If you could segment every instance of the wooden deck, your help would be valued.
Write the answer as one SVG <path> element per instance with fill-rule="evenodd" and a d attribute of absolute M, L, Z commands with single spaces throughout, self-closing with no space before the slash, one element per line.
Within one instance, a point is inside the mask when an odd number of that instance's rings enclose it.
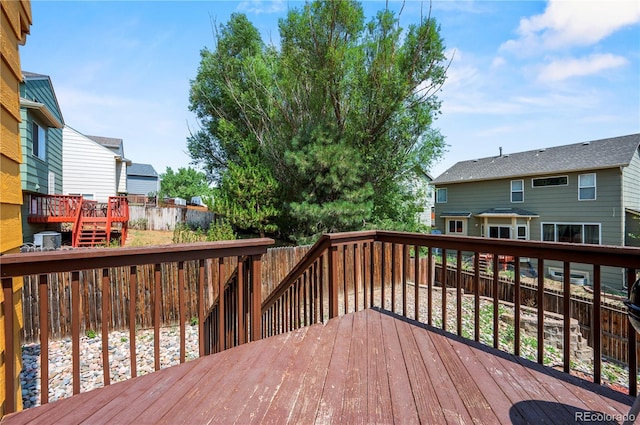
<path fill-rule="evenodd" d="M 190 362 L 5 417 L 1 424 L 47 423 L 165 423 L 212 424 L 279 423 L 408 423 L 476 423 L 480 424 L 571 423 L 599 411 L 620 422 L 634 401 L 631 397 L 504 353 L 406 320 L 383 311 L 364 310 L 292 332 L 244 345 Z"/>

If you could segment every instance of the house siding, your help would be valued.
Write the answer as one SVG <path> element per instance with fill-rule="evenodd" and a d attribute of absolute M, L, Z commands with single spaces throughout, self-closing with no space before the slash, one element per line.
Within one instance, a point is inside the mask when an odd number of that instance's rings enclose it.
<path fill-rule="evenodd" d="M 623 201 L 624 207 L 640 212 L 640 146 L 635 153 L 628 167 L 623 168 Z M 625 239 L 625 245 L 630 246 L 640 246 L 640 214 L 631 213 L 627 213 L 625 219 L 624 235 Z"/>
<path fill-rule="evenodd" d="M 636 151 L 628 167 L 623 168 L 623 203 L 626 208 L 631 208 L 636 210 L 640 210 L 640 147 Z"/>
<path fill-rule="evenodd" d="M 115 196 L 117 188 L 116 173 L 116 160 L 113 152 L 91 140 L 85 136 L 66 125 L 63 130 L 63 194 L 92 194 L 95 200 L 102 202 L 107 202 L 109 196 Z"/>
<path fill-rule="evenodd" d="M 159 189 L 158 186 L 158 177 L 142 176 L 133 176 L 129 175 L 127 179 L 127 186 L 129 194 L 138 195 L 142 195 L 146 196 L 150 193 L 157 193 Z"/>
<path fill-rule="evenodd" d="M 21 212 L 22 195 L 20 176 L 20 163 L 22 158 L 19 129 L 20 118 L 19 87 L 22 76 L 19 53 L 19 45 L 25 42 L 32 21 L 31 6 L 28 0 L 19 1 L 1 0 L 0 5 L 0 76 L 0 239 L 0 253 L 8 253 L 17 251 L 22 243 Z M 22 410 L 22 393 L 19 376 L 21 371 L 22 362 L 20 330 L 24 321 L 22 311 L 22 292 L 23 282 L 22 278 L 13 278 L 11 284 L 11 299 L 5 299 L 5 290 L 0 296 L 0 301 L 5 308 L 0 313 L 0 322 L 5 323 L 5 311 L 10 303 L 11 313 L 16 319 L 12 328 L 14 360 L 16 367 L 13 375 L 8 377 L 13 382 L 15 390 L 13 396 L 17 403 L 17 411 Z M 0 355 L 3 359 L 0 365 L 0 416 L 5 416 L 7 395 L 5 391 L 8 374 L 5 368 L 7 361 L 7 348 L 3 338 L 0 347 Z"/>
<path fill-rule="evenodd" d="M 20 127 L 23 161 L 21 168 L 22 189 L 25 191 L 46 194 L 62 194 L 62 129 L 48 127 L 37 119 L 28 109 L 23 107 L 20 112 L 22 120 Z M 21 96 L 30 100 L 38 99 L 37 101 L 44 104 L 58 121 L 62 123 L 62 117 L 57 105 L 54 93 L 48 79 L 33 79 L 25 82 L 21 87 Z M 32 141 L 32 125 L 34 121 L 40 126 L 47 130 L 47 139 L 45 151 L 45 160 L 34 155 Z M 49 173 L 53 173 L 55 181 L 53 193 L 49 193 Z"/>
<path fill-rule="evenodd" d="M 511 202 L 511 181 L 520 178 L 438 185 L 437 188 L 447 188 L 447 203 L 436 203 L 436 211 L 435 224 L 443 233 L 447 233 L 446 218 L 441 217 L 444 212 L 471 212 L 471 217 L 467 220 L 466 234 L 470 236 L 482 236 L 483 218 L 474 215 L 491 208 L 518 208 L 535 213 L 540 216 L 530 219 L 528 239 L 533 240 L 542 240 L 542 223 L 600 224 L 601 240 L 602 245 L 624 245 L 623 229 L 625 213 L 622 203 L 622 174 L 620 168 L 598 170 L 559 174 L 568 176 L 568 186 L 552 186 L 532 188 L 532 177 L 524 177 L 524 202 Z M 596 173 L 596 200 L 582 201 L 578 200 L 578 174 Z M 621 269 L 605 267 L 601 270 L 603 283 L 616 288 L 622 288 L 623 276 Z M 512 218 L 491 218 L 490 224 L 511 226 Z M 528 218 L 518 217 L 515 224 L 527 224 Z M 586 268 L 575 264 L 575 270 L 581 270 Z M 511 228 L 511 234 L 514 239 L 516 229 Z M 557 266 L 550 262 L 547 266 Z"/>
<path fill-rule="evenodd" d="M 126 175 L 127 177 L 126 167 L 127 169 L 126 163 L 117 160 L 116 165 L 116 174 L 117 188 L 116 192 L 119 194 L 128 194 L 127 180 Z"/>

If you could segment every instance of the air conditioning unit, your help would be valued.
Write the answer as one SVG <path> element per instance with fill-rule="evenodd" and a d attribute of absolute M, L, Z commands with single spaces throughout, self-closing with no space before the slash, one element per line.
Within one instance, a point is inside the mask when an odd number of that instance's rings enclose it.
<path fill-rule="evenodd" d="M 45 249 L 59 249 L 61 246 L 61 233 L 53 231 L 47 231 L 34 234 L 34 246 L 39 247 Z"/>

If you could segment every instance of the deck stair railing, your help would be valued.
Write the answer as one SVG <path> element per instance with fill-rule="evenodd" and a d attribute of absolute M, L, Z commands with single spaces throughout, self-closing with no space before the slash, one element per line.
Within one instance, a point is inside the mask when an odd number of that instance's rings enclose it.
<path fill-rule="evenodd" d="M 206 313 L 204 323 L 204 345 L 205 355 L 221 351 L 260 338 L 260 328 L 255 328 L 256 335 L 251 335 L 252 329 L 251 323 L 256 323 L 261 314 L 259 301 L 252 304 L 251 300 L 260 300 L 260 288 L 256 288 L 250 283 L 255 281 L 252 273 L 260 273 L 260 261 L 256 262 L 256 257 L 244 257 L 221 260 L 218 265 L 218 282 L 215 282 L 213 303 Z M 230 262 L 234 267 L 230 275 L 225 279 L 224 266 Z"/>
<path fill-rule="evenodd" d="M 129 288 L 127 298 L 116 301 L 126 302 L 129 307 L 128 313 L 131 377 L 137 376 L 136 363 L 137 354 L 136 347 L 136 306 L 142 302 L 150 302 L 153 307 L 153 353 L 155 370 L 161 369 L 160 346 L 160 333 L 163 296 L 162 291 L 162 266 L 168 263 L 178 265 L 176 288 L 179 301 L 178 324 L 180 339 L 180 363 L 185 362 L 186 354 L 185 329 L 186 319 L 186 262 L 194 263 L 197 270 L 197 298 L 199 345 L 199 356 L 205 355 L 204 336 L 205 311 L 209 308 L 204 285 L 211 276 L 206 270 L 219 261 L 240 261 L 241 278 L 236 280 L 245 282 L 237 288 L 256 288 L 240 298 L 245 304 L 237 311 L 249 311 L 247 318 L 252 327 L 243 336 L 247 342 L 260 338 L 261 257 L 274 242 L 271 238 L 180 244 L 157 247 L 127 247 L 119 249 L 101 248 L 86 250 L 37 252 L 0 255 L 0 273 L 5 301 L 13 299 L 14 278 L 25 276 L 35 276 L 39 283 L 37 306 L 39 312 L 41 359 L 40 383 L 41 405 L 49 402 L 49 354 L 48 350 L 49 334 L 49 318 L 54 315 L 67 315 L 71 316 L 72 364 L 72 380 L 73 394 L 79 394 L 81 381 L 80 364 L 81 310 L 82 306 L 81 281 L 85 273 L 101 270 L 101 303 L 99 307 L 102 347 L 103 381 L 107 386 L 111 383 L 110 369 L 109 340 L 112 298 L 110 292 L 110 282 L 113 277 L 127 280 Z M 4 321 L 4 373 L 3 382 L 5 393 L 4 414 L 13 413 L 17 407 L 15 375 L 17 367 L 14 336 L 14 306 L 7 301 L 3 302 Z M 55 285 L 54 276 L 59 273 L 68 273 L 71 283 L 70 292 L 70 311 L 51 310 L 48 297 L 49 285 Z M 153 287 L 147 295 L 140 295 L 138 277 L 144 265 L 153 265 Z M 226 315 L 233 311 L 224 304 L 221 315 Z"/>
<path fill-rule="evenodd" d="M 640 248 L 434 235 L 381 231 L 369 231 L 324 235 L 262 303 L 262 330 L 264 336 L 275 335 L 346 313 L 372 307 L 382 308 L 428 325 L 434 325 L 463 336 L 463 319 L 472 323 L 470 334 L 475 341 L 480 341 L 481 301 L 478 289 L 481 273 L 485 278 L 488 265 L 492 280 L 491 313 L 493 346 L 499 349 L 501 302 L 498 291 L 500 275 L 505 270 L 504 259 L 512 256 L 514 288 L 512 353 L 521 355 L 523 330 L 521 323 L 524 301 L 521 295 L 521 262 L 536 261 L 538 276 L 529 279 L 537 283 L 535 304 L 543 308 L 537 308 L 537 344 L 535 355 L 538 363 L 543 364 L 547 353 L 544 342 L 546 321 L 544 307 L 545 269 L 550 264 L 559 265 L 563 271 L 562 290 L 562 370 L 570 374 L 572 361 L 571 346 L 571 290 L 571 271 L 575 264 L 591 266 L 594 303 L 591 329 L 593 381 L 602 384 L 602 268 L 613 267 L 624 273 L 627 285 L 631 287 L 640 268 Z M 637 349 L 636 332 L 628 326 L 628 392 L 637 396 Z M 472 314 L 463 316 L 462 271 L 474 274 Z M 481 258 L 491 263 L 480 268 Z M 436 261 L 443 272 L 436 275 Z M 436 305 L 440 313 L 436 321 Z"/>

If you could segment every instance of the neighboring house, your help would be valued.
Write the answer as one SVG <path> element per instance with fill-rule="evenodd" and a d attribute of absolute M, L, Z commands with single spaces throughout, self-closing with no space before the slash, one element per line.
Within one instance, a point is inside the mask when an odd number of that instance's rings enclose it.
<path fill-rule="evenodd" d="M 151 164 L 132 163 L 127 169 L 127 187 L 129 195 L 139 195 L 146 196 L 152 193 L 157 195 L 160 188 L 160 179 L 158 174 Z"/>
<path fill-rule="evenodd" d="M 20 120 L 20 84 L 23 78 L 20 63 L 19 46 L 24 45 L 32 22 L 31 6 L 30 1 L 0 0 L 0 19 L 1 23 L 0 50 L 1 85 L 0 94 L 0 250 L 0 254 L 4 254 L 18 252 L 22 244 L 21 217 L 22 190 L 20 178 L 20 164 L 22 160 L 19 126 Z M 10 332 L 13 336 L 13 363 L 17 366 L 12 372 L 8 368 L 10 352 L 5 343 L 9 338 L 0 338 L 0 353 L 2 359 L 0 369 L 0 415 L 4 415 L 13 409 L 6 406 L 9 399 L 17 400 L 17 410 L 22 410 L 22 392 L 19 378 L 22 361 L 20 330 L 23 322 L 22 301 L 22 292 L 23 282 L 22 278 L 14 278 L 9 281 L 10 286 L 3 280 L 4 289 L 0 295 L 0 301 L 3 306 L 0 319 L 3 324 L 3 332 L 5 336 Z M 14 392 L 9 398 L 5 391 L 7 379 L 12 380 Z M 12 310 L 10 315 L 14 320 L 9 321 L 9 316 L 5 316 L 6 310 Z M 13 329 L 5 329 L 13 323 Z"/>
<path fill-rule="evenodd" d="M 35 198 L 32 206 L 32 195 L 37 194 L 51 195 L 56 194 L 62 194 L 63 185 L 62 180 L 62 129 L 64 122 L 51 80 L 49 76 L 27 72 L 23 72 L 24 80 L 20 88 L 20 105 L 22 121 L 20 125 L 22 156 L 23 161 L 20 167 L 23 197 L 22 218 L 23 240 L 32 243 L 34 234 L 58 225 L 54 224 L 34 224 L 27 221 L 28 214 L 35 208 Z"/>
<path fill-rule="evenodd" d="M 120 195 L 125 195 L 128 193 L 127 184 L 127 166 L 131 165 L 131 161 L 125 158 L 123 139 L 87 135 L 88 138 L 109 149 L 117 155 L 120 159 L 117 164 L 116 170 L 117 194 Z"/>
<path fill-rule="evenodd" d="M 101 202 L 107 202 L 109 197 L 127 193 L 126 182 L 126 168 L 131 162 L 123 156 L 122 139 L 96 138 L 97 139 L 110 140 L 112 145 L 119 145 L 114 148 L 105 145 L 65 125 L 63 129 L 63 193 L 69 195 L 81 195 L 86 199 Z"/>
<path fill-rule="evenodd" d="M 639 230 L 637 219 L 640 214 L 640 133 L 625 136 L 510 154 L 458 162 L 433 181 L 436 189 L 435 226 L 445 234 L 622 246 L 640 246 L 640 240 L 628 235 Z M 602 283 L 619 290 L 625 283 L 623 270 L 608 268 L 602 271 Z M 571 273 L 575 283 L 590 283 L 592 270 L 572 263 Z M 544 274 L 557 279 L 562 278 L 562 266 L 545 263 Z"/>

